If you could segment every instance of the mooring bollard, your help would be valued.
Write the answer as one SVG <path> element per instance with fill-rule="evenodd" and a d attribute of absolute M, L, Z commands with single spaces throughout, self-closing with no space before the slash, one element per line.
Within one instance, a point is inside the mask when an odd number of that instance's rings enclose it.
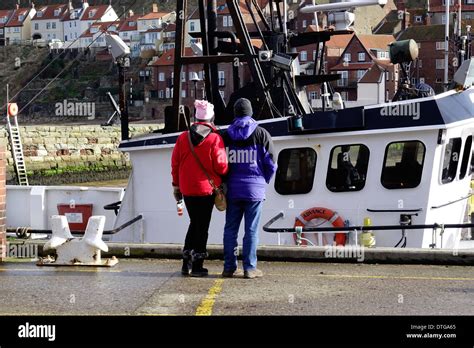
<path fill-rule="evenodd" d="M 89 219 L 84 236 L 81 238 L 74 238 L 71 233 L 66 216 L 56 215 L 52 217 L 52 238 L 44 245 L 43 250 L 56 249 L 57 258 L 55 259 L 49 256 L 40 260 L 37 265 L 66 266 L 113 266 L 119 262 L 114 256 L 110 259 L 102 260 L 101 255 L 101 251 L 107 252 L 109 249 L 102 239 L 105 223 L 105 216 L 93 216 Z"/>

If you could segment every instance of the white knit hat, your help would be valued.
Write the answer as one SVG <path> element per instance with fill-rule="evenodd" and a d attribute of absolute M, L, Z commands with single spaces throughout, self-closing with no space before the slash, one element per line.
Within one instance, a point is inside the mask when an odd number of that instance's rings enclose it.
<path fill-rule="evenodd" d="M 194 105 L 196 109 L 196 119 L 203 121 L 208 121 L 212 119 L 214 115 L 214 105 L 205 100 L 196 100 L 194 104 Z"/>

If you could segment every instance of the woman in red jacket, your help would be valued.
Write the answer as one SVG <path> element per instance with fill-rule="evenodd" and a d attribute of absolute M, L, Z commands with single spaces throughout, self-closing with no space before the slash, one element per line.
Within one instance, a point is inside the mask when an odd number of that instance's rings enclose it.
<path fill-rule="evenodd" d="M 221 176 L 226 174 L 228 170 L 227 158 L 222 137 L 217 132 L 213 124 L 214 116 L 214 106 L 206 101 L 197 100 L 195 104 L 197 122 L 190 127 L 190 131 L 183 132 L 178 138 L 172 154 L 172 175 L 174 194 L 177 201 L 183 198 L 190 218 L 190 223 L 187 233 L 183 250 L 183 259 L 182 274 L 200 277 L 208 275 L 208 270 L 202 267 L 204 260 L 207 256 L 207 245 L 208 233 L 214 202 L 213 189 L 206 175 L 191 152 L 191 147 L 189 141 L 189 133 L 194 150 L 201 163 L 216 186 L 220 185 L 222 181 Z M 192 270 L 189 274 L 189 266 L 192 261 Z"/>

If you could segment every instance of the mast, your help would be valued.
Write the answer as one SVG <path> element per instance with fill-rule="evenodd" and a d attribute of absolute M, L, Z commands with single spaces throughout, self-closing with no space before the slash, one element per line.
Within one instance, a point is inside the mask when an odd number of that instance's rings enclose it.
<path fill-rule="evenodd" d="M 445 43 L 444 64 L 444 91 L 448 91 L 448 80 L 449 58 L 449 22 L 450 24 L 449 16 L 449 12 L 450 0 L 446 0 L 445 3 L 445 19 L 446 17 L 445 26 Z"/>

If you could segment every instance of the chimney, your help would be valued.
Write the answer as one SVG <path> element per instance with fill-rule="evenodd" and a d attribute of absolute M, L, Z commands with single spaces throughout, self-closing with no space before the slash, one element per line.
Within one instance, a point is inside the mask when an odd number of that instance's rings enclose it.
<path fill-rule="evenodd" d="M 82 0 L 82 7 L 84 10 L 88 8 L 89 7 L 88 0 Z"/>
<path fill-rule="evenodd" d="M 158 5 L 155 3 L 153 3 L 152 6 L 152 12 L 154 13 L 158 13 Z"/>
<path fill-rule="evenodd" d="M 16 9 L 17 11 L 20 7 L 20 0 L 18 0 L 16 5 Z"/>
<path fill-rule="evenodd" d="M 31 8 L 34 9 L 35 7 L 35 6 L 34 2 L 31 2 Z"/>
<path fill-rule="evenodd" d="M 129 10 L 129 15 L 128 13 L 129 17 L 133 17 L 134 15 L 134 14 L 133 10 Z"/>
<path fill-rule="evenodd" d="M 73 8 L 72 0 L 69 0 L 68 5 L 68 9 L 69 11 L 73 11 L 74 7 Z"/>

